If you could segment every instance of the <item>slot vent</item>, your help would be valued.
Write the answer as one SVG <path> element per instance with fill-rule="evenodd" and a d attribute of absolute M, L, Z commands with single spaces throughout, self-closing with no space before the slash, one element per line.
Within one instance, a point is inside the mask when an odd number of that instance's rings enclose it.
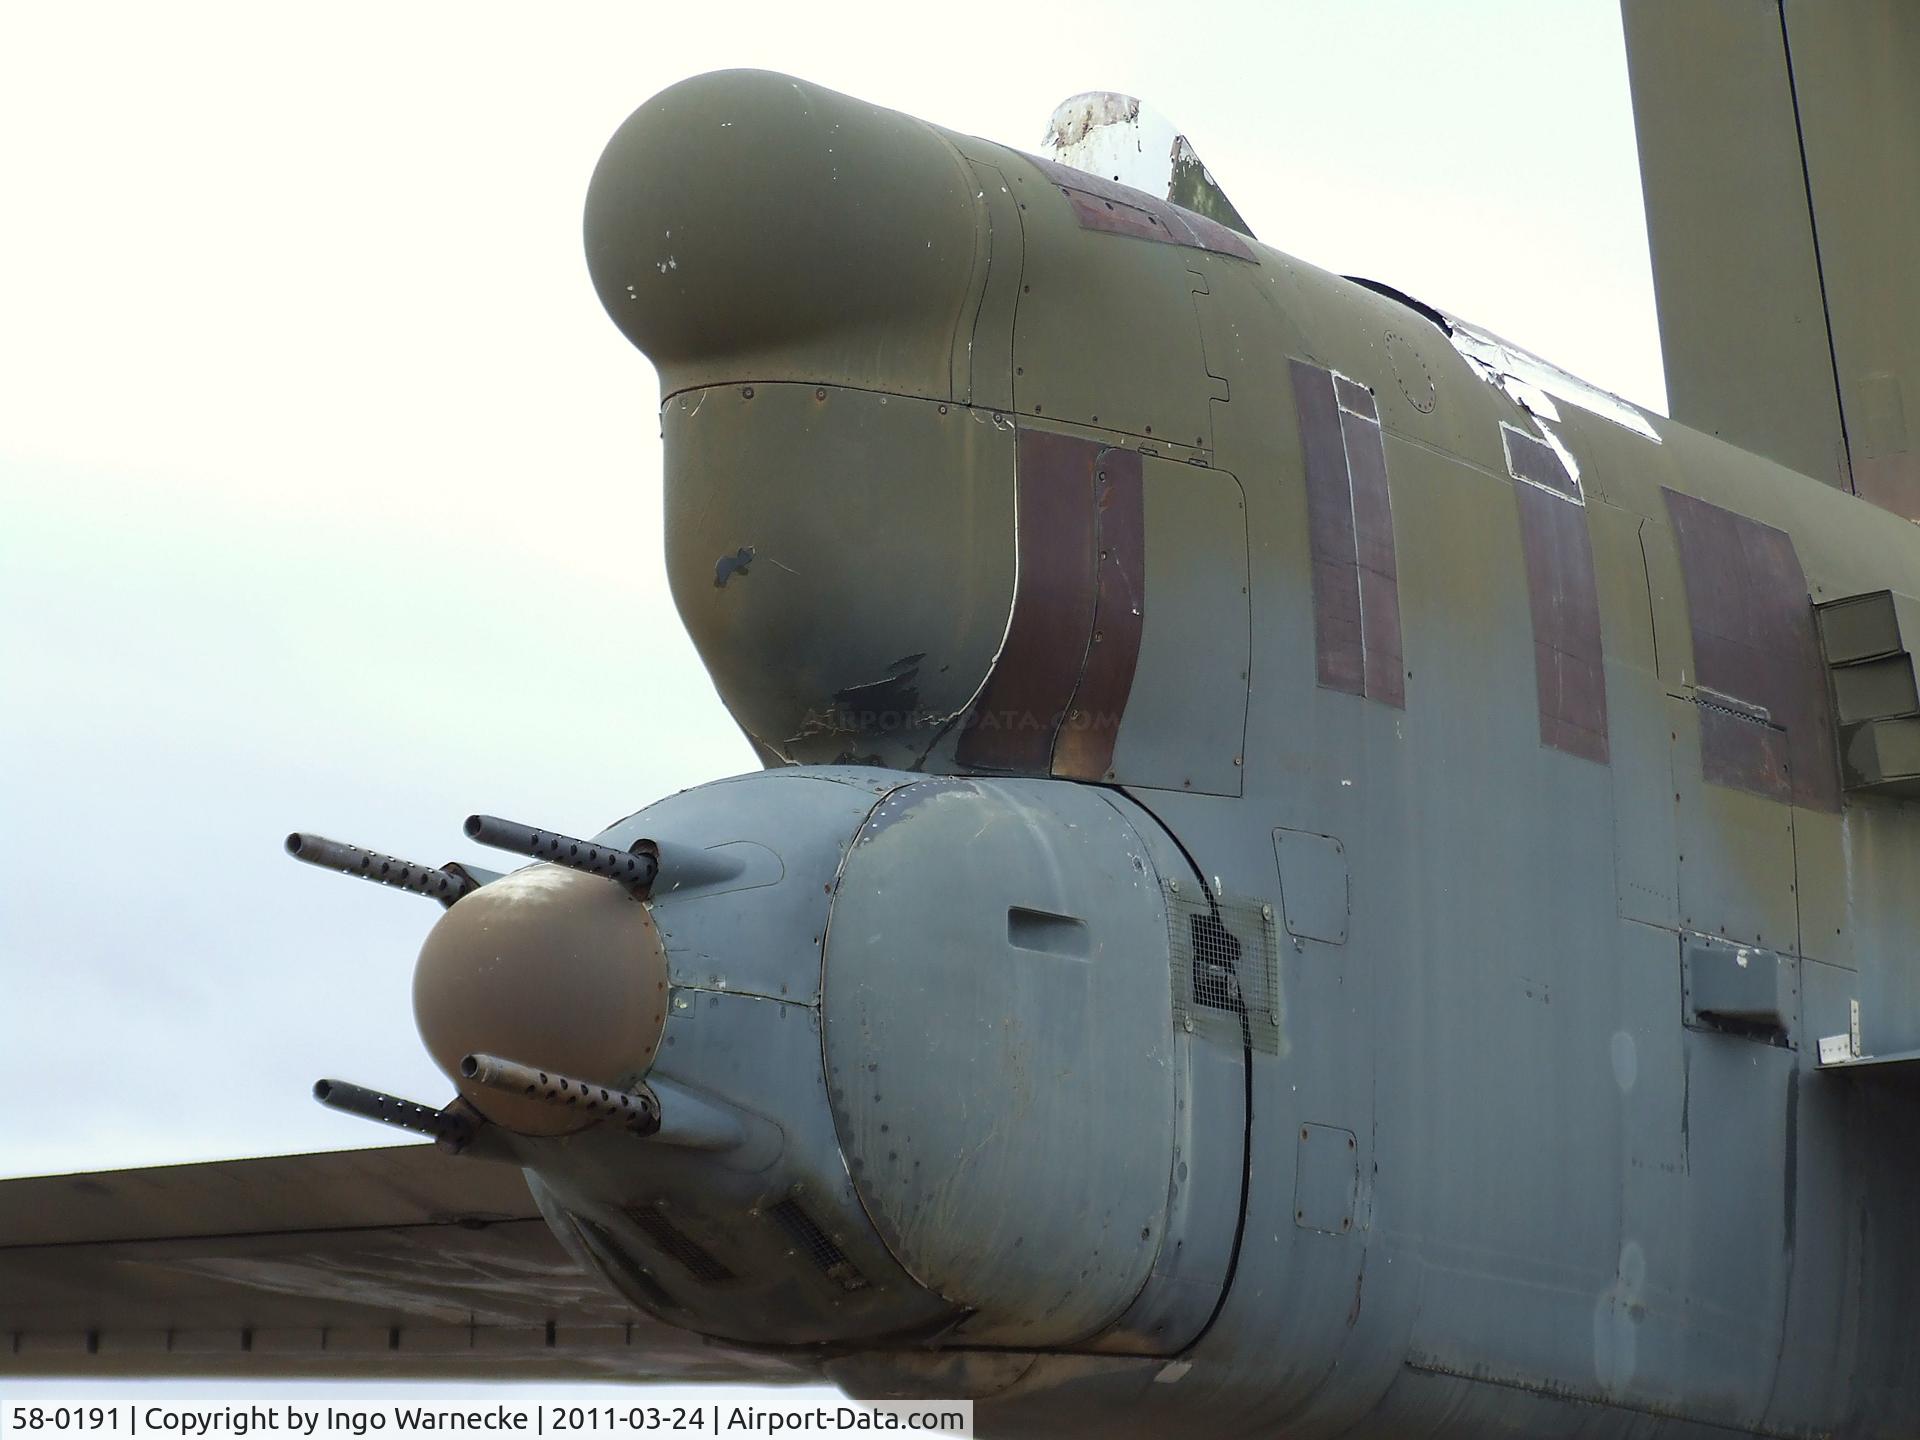
<path fill-rule="evenodd" d="M 770 1213 L 796 1247 L 816 1268 L 849 1292 L 866 1288 L 870 1283 L 833 1240 L 796 1200 L 787 1198 L 771 1207 Z"/>
<path fill-rule="evenodd" d="M 680 1229 L 656 1205 L 639 1205 L 626 1208 L 624 1212 L 641 1230 L 657 1249 L 680 1265 L 696 1280 L 704 1284 L 722 1284 L 736 1279 L 735 1273 L 704 1246 Z"/>

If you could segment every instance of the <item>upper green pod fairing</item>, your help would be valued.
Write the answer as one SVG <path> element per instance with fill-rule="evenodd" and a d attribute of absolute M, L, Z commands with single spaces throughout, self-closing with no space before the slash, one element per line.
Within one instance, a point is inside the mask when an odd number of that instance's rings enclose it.
<path fill-rule="evenodd" d="M 585 210 L 585 247 L 594 286 L 617 326 L 659 369 L 663 395 L 726 381 L 796 379 L 937 399 L 952 399 L 952 355 L 984 227 L 973 182 L 960 156 L 940 133 L 923 122 L 779 74 L 730 70 L 696 77 L 663 91 L 633 113 L 611 139 L 592 177 Z"/>

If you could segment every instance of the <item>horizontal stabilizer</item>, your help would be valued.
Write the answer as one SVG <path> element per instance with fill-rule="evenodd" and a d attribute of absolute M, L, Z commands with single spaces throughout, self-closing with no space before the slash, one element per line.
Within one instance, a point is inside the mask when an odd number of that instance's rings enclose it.
<path fill-rule="evenodd" d="M 753 1380 L 775 1384 L 808 1378 L 780 1360 L 733 1352 L 640 1313 L 579 1267 L 552 1235 L 517 1168 L 456 1158 L 422 1145 L 0 1181 L 0 1377 L 38 1376 Z"/>

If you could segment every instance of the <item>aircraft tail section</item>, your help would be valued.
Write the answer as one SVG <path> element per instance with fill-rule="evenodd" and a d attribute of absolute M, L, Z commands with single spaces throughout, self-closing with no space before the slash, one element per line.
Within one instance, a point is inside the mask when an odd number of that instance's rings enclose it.
<path fill-rule="evenodd" d="M 1920 267 L 1912 262 L 1920 219 L 1920 7 L 1907 0 L 1622 0 L 1670 407 L 1674 417 L 1914 519 L 1920 519 L 1920 458 L 1908 436 L 1920 420 Z"/>

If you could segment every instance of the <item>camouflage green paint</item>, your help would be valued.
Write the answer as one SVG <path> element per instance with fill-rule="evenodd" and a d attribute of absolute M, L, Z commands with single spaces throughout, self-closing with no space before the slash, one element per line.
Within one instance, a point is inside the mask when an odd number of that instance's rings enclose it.
<path fill-rule="evenodd" d="M 670 582 L 696 645 L 769 768 L 671 797 L 598 838 L 708 858 L 704 881 L 651 898 L 675 991 L 649 1082 L 663 1091 L 659 1145 L 599 1129 L 511 1142 L 562 1245 L 653 1317 L 821 1370 L 862 1393 L 974 1394 L 983 1434 L 1705 1437 L 1714 1434 L 1879 1437 L 1920 1431 L 1908 1312 L 1920 1275 L 1911 1097 L 1868 1067 L 1821 1067 L 1817 1040 L 1858 1028 L 1867 1055 L 1920 1049 L 1920 810 L 1905 796 L 1809 785 L 1826 692 L 1778 703 L 1717 646 L 1742 637 L 1706 572 L 1738 574 L 1750 609 L 1811 630 L 1814 603 L 1920 591 L 1920 538 L 1907 522 L 1792 468 L 1630 409 L 1424 307 L 1256 246 L 1179 243 L 1090 217 L 1100 184 L 1062 186 L 1032 159 L 781 77 L 747 72 L 691 80 L 648 103 L 609 146 L 588 199 L 587 248 L 598 293 L 662 376 Z M 1016 475 L 1021 443 L 1138 460 L 1147 611 L 1105 781 L 1051 779 L 1059 748 L 1036 746 L 1017 777 L 964 774 L 958 719 L 1000 672 L 1026 560 Z M 1363 439 L 1393 543 L 1400 694 L 1318 684 L 1310 441 L 1330 456 Z M 1607 748 L 1552 733 L 1539 642 L 1595 658 L 1579 538 L 1587 541 Z M 1728 784 L 1709 728 L 1728 721 L 1785 729 L 1784 785 Z M 10 1260 L 9 1317 L 60 1305 L 60 1259 Z M 1293 403 L 1295 367 L 1330 378 L 1316 438 Z M 1777 433 L 1803 464 L 1825 452 L 1819 407 Z M 1702 506 L 1738 541 L 1705 561 L 1684 529 Z M 1090 646 L 1064 645 L 1049 694 L 1079 694 Z M 1091 566 L 1059 604 L 1092 625 L 1103 583 Z M 1793 245 L 1765 233 L 1755 263 L 1798 283 Z M 14 1344 L 0 1365 L 74 1369 L 56 1347 Z M 1521 504 L 1560 507 L 1530 556 Z M 1763 420 L 1778 392 L 1727 413 Z M 1165 200 L 1113 201 L 1156 219 Z"/>
<path fill-rule="evenodd" d="M 1173 159 L 1167 198 L 1176 205 L 1206 217 L 1241 234 L 1252 237 L 1251 229 L 1190 146 L 1181 143 Z"/>
<path fill-rule="evenodd" d="M 1882 1224 L 1862 1248 L 1848 1173 L 1905 1174 L 1894 1147 L 1848 1129 L 1808 1038 L 1834 1024 L 1836 998 L 1861 998 L 1876 1045 L 1920 1035 L 1920 999 L 1895 964 L 1907 903 L 1880 859 L 1920 850 L 1920 818 L 1890 800 L 1833 814 L 1819 784 L 1760 795 L 1723 784 L 1701 730 L 1726 718 L 1694 655 L 1698 600 L 1666 491 L 1786 538 L 1803 573 L 1759 571 L 1756 602 L 1811 624 L 1811 599 L 1920 584 L 1920 548 L 1905 523 L 1773 464 L 1671 423 L 1620 425 L 1575 401 L 1544 422 L 1425 312 L 1257 246 L 1250 260 L 1088 217 L 1086 194 L 1015 152 L 926 129 L 898 141 L 917 153 L 940 138 L 1004 179 L 1021 218 L 1020 297 L 1009 327 L 1017 423 L 1144 455 L 1150 611 L 1112 776 L 1177 835 L 1208 885 L 1279 906 L 1275 829 L 1334 838 L 1351 872 L 1345 941 L 1290 940 L 1282 1053 L 1248 1055 L 1254 1114 L 1242 1252 L 1222 1309 L 1175 1384 L 1042 1356 L 981 1412 L 1012 1428 L 1041 1424 L 1058 1385 L 1119 1399 L 1143 1432 L 1205 1415 L 1221 1433 L 1258 1433 L 1294 1413 L 1368 1433 L 1482 1434 L 1579 1401 L 1595 1434 L 1652 1434 L 1653 1417 L 1755 1433 L 1841 1432 L 1851 1412 L 1825 1377 L 1859 1366 L 1888 1375 L 1896 1315 L 1842 1323 L 1868 1265 L 1915 1273 L 1913 1234 Z M 1403 709 L 1317 682 L 1309 463 L 1292 400 L 1301 368 L 1344 378 L 1353 403 L 1323 407 L 1344 480 L 1345 419 L 1379 436 L 1394 557 Z M 1209 630 L 1186 627 L 1184 653 L 1151 643 L 1157 617 L 1194 588 L 1158 576 L 1201 540 L 1156 517 L 1155 483 L 1177 494 L 1183 473 L 1194 492 L 1222 473 L 1243 493 L 1251 647 L 1244 670 L 1245 742 L 1226 794 L 1202 794 L 1164 765 L 1201 766 L 1196 740 L 1152 704 L 1206 674 L 1210 704 L 1230 705 Z M 1684 1024 L 1681 956 L 1694 935 L 1762 949 L 1806 998 L 1786 1045 Z M 1352 1135 L 1359 1188 L 1344 1232 L 1299 1222 L 1301 1132 Z M 822 628 L 761 651 L 767 684 L 847 651 L 913 592 L 899 579 Z M 787 473 L 863 488 L 874 481 L 832 429 L 785 427 L 766 443 Z M 805 386 L 836 374 L 842 342 L 824 334 L 734 378 Z M 982 530 L 980 546 L 937 562 L 956 594 L 1007 595 L 1004 559 L 983 586 L 970 567 L 1012 535 Z M 711 484 L 710 460 L 678 443 L 669 403 L 668 491 Z M 709 117 L 774 81 L 738 76 L 678 101 Z M 739 526 L 699 549 L 698 603 L 732 601 L 710 583 L 714 557 L 751 537 Z M 745 617 L 701 644 L 718 676 L 755 637 Z M 1530 499 L 1564 522 L 1529 553 L 1514 515 Z M 1539 669 L 1541 642 L 1579 659 L 1577 694 Z M 823 531 L 794 564 L 871 552 Z M 999 451 L 984 469 L 950 466 L 939 493 L 1003 473 Z M 1876 1399 L 1882 1416 L 1908 1414 L 1920 1399 L 1897 1386 Z M 903 324 L 934 316 L 914 291 L 903 301 Z M 871 652 L 948 649 L 902 636 Z M 1315 1168 L 1316 1216 L 1339 1186 Z M 936 744 L 918 764 L 953 769 L 953 751 Z M 951 520 L 921 527 L 940 555 Z M 765 505 L 758 481 L 731 505 Z M 961 427 L 1001 435 L 991 414 Z"/>

